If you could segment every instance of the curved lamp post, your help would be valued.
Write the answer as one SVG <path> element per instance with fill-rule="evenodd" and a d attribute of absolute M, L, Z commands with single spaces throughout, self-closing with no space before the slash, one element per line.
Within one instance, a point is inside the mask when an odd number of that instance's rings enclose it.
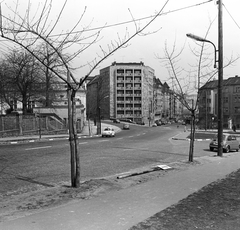
<path fill-rule="evenodd" d="M 218 51 L 214 43 L 206 39 L 193 34 L 189 34 L 186 34 L 186 36 L 197 41 L 202 42 L 206 42 L 212 44 L 214 48 L 214 68 L 218 67 L 217 66 L 216 63 L 219 62 L 218 69 L 218 110 L 218 156 L 222 156 L 223 150 L 223 120 L 222 99 L 222 59 L 220 56 L 221 52 L 219 52 L 219 57 L 217 61 L 216 56 L 217 56 L 216 54 Z"/>
<path fill-rule="evenodd" d="M 217 54 L 217 50 L 215 44 L 212 42 L 206 39 L 200 37 L 196 35 L 192 34 L 188 33 L 190 34 L 186 34 L 186 36 L 197 41 L 204 42 L 206 42 L 212 44 L 214 48 L 214 68 L 218 68 L 217 67 L 216 63 L 218 62 L 216 59 Z"/>

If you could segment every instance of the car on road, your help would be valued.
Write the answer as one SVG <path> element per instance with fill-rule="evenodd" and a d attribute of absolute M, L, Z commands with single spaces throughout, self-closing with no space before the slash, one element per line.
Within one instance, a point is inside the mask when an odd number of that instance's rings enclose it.
<path fill-rule="evenodd" d="M 123 124 L 123 128 L 121 129 L 125 130 L 129 130 L 130 129 L 130 125 L 128 124 Z"/>
<path fill-rule="evenodd" d="M 155 122 L 157 126 L 161 126 L 162 124 L 163 123 L 159 120 L 156 120 Z"/>
<path fill-rule="evenodd" d="M 132 123 L 134 122 L 130 119 L 120 119 L 120 121 L 131 123 Z"/>
<path fill-rule="evenodd" d="M 120 123 L 120 120 L 118 119 L 113 119 L 113 123 Z"/>
<path fill-rule="evenodd" d="M 109 127 L 108 127 L 104 129 L 102 133 L 102 137 L 114 137 L 115 136 L 115 132 L 114 129 L 113 129 Z"/>
<path fill-rule="evenodd" d="M 239 151 L 240 144 L 235 135 L 230 134 L 226 133 L 228 134 L 223 134 L 223 150 L 226 154 L 227 153 L 230 151 L 236 150 L 234 151 Z M 213 149 L 218 149 L 218 139 L 217 134 L 212 140 L 209 145 L 210 152 L 211 151 L 215 150 Z"/>

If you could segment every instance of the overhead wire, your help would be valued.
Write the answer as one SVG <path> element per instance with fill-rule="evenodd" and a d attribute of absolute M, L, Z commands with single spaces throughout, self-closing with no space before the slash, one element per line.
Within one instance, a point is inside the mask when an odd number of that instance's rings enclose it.
<path fill-rule="evenodd" d="M 240 29 L 240 26 L 239 25 L 233 17 L 226 7 L 224 3 L 223 5 L 226 11 L 229 15 L 238 28 Z"/>
<path fill-rule="evenodd" d="M 115 23 L 110 25 L 106 25 L 89 29 L 85 29 L 76 31 L 69 33 L 54 34 L 49 36 L 49 37 L 53 37 L 66 35 L 79 33 L 88 32 L 96 30 L 101 30 L 105 29 L 122 25 L 124 25 L 138 21 L 140 21 L 148 19 L 155 17 L 155 15 L 150 15 L 152 16 L 141 17 L 143 18 L 133 19 L 131 20 L 118 23 Z M 183 7 L 178 9 L 172 10 L 158 15 L 161 16 L 173 13 L 184 10 L 191 8 L 196 7 L 212 2 L 214 0 L 208 0 L 206 1 L 192 5 Z"/>
<path fill-rule="evenodd" d="M 100 27 L 90 28 L 92 29 L 86 29 L 78 31 L 72 32 L 71 34 L 77 33 L 90 32 L 88 31 L 100 30 L 117 26 L 128 24 L 136 21 L 140 21 L 148 19 L 155 17 L 155 15 L 150 15 L 152 16 L 148 16 L 140 18 L 127 21 L 113 24 L 109 25 L 105 25 Z M 208 0 L 204 2 L 203 2 L 188 6 L 173 10 L 159 14 L 159 16 L 165 15 L 176 12 L 183 10 L 184 10 L 195 7 L 205 4 L 206 4 L 213 1 L 214 0 Z M 51 35 L 51 37 L 55 36 L 59 36 L 59 34 L 58 34 L 54 35 Z M 62 33 L 64 34 L 60 34 L 61 35 L 66 35 L 70 33 Z"/>

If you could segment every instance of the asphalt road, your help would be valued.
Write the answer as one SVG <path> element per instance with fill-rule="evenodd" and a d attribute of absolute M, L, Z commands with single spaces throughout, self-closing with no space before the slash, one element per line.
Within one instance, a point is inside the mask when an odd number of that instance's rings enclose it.
<path fill-rule="evenodd" d="M 148 127 L 131 125 L 129 130 L 124 130 L 118 133 L 112 138 L 104 138 L 98 137 L 79 139 L 79 145 L 81 172 L 81 181 L 114 175 L 134 169 L 153 164 L 166 164 L 177 161 L 188 159 L 188 150 L 189 142 L 180 140 L 172 140 L 172 137 L 183 131 L 182 127 L 178 128 L 174 125 L 157 127 Z M 39 142 L 0 146 L 0 193 L 12 192 L 18 190 L 23 190 L 27 186 L 45 186 L 52 187 L 58 184 L 63 184 L 70 185 L 70 157 L 69 144 L 67 140 L 63 139 L 49 142 Z M 196 156 L 200 154 L 208 155 L 213 154 L 208 151 L 208 143 L 204 142 L 195 142 Z"/>

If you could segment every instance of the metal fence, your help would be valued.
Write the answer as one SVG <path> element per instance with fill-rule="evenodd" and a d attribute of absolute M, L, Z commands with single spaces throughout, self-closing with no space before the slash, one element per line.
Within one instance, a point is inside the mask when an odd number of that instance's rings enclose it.
<path fill-rule="evenodd" d="M 0 137 L 9 136 L 29 135 L 40 134 L 52 134 L 67 133 L 67 122 L 63 120 L 63 121 L 59 120 L 52 116 L 46 116 L 42 117 L 41 115 L 21 115 L 18 114 L 14 115 L 0 116 Z M 79 120 L 77 123 L 77 129 L 79 133 L 82 130 L 81 123 Z"/>

